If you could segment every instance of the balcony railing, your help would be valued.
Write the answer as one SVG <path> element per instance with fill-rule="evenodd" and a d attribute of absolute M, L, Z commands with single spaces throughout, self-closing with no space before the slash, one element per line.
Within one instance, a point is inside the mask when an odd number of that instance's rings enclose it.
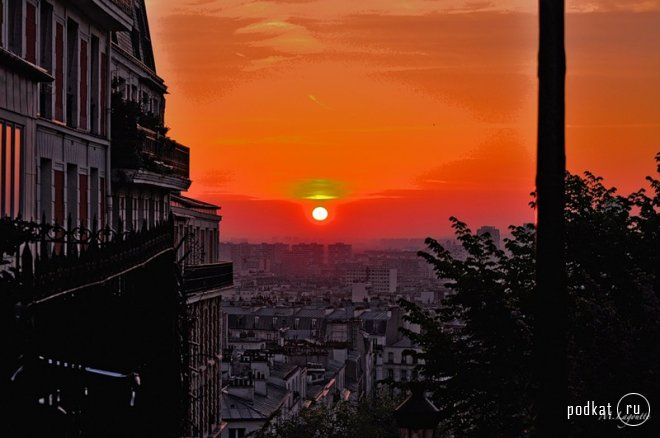
<path fill-rule="evenodd" d="M 144 141 L 138 145 L 138 151 L 142 158 L 143 166 L 148 170 L 156 171 L 160 173 L 170 173 L 177 176 L 188 179 L 189 178 L 190 156 L 190 149 L 168 138 L 158 137 L 156 133 L 145 128 L 140 128 L 145 134 Z"/>
<path fill-rule="evenodd" d="M 196 292 L 206 290 L 224 288 L 233 286 L 233 264 L 230 262 L 224 262 L 221 263 L 186 266 L 184 272 L 184 285 L 187 293 Z"/>
<path fill-rule="evenodd" d="M 109 1 L 118 7 L 124 12 L 130 16 L 132 16 L 132 1 L 130 0 L 111 0 Z"/>

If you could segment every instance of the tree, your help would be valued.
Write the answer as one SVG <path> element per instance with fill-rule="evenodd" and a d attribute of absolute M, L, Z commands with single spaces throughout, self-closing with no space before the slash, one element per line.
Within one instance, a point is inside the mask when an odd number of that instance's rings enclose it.
<path fill-rule="evenodd" d="M 382 391 L 374 400 L 362 400 L 356 404 L 346 401 L 340 401 L 334 407 L 330 408 L 323 404 L 314 405 L 300 412 L 298 416 L 263 430 L 256 434 L 258 438 L 351 438 L 355 437 L 376 438 L 398 438 L 398 433 L 393 414 L 400 400 L 389 397 Z"/>
<path fill-rule="evenodd" d="M 489 236 L 475 236 L 465 224 L 451 217 L 457 238 L 467 253 L 466 259 L 457 259 L 433 239 L 427 239 L 428 252 L 421 253 L 452 292 L 438 309 L 425 310 L 405 301 L 401 303 L 408 312 L 407 319 L 422 326 L 421 335 L 404 329 L 405 334 L 422 347 L 420 371 L 428 378 L 434 401 L 443 414 L 442 426 L 455 437 L 501 436 L 527 436 L 537 432 L 535 419 L 541 406 L 535 404 L 534 393 L 539 384 L 532 358 L 534 341 L 535 239 L 534 225 L 510 226 L 511 238 L 505 239 L 505 250 L 497 249 Z M 659 231 L 660 181 L 648 177 L 653 194 L 640 190 L 628 196 L 619 196 L 614 188 L 607 188 L 601 179 L 587 172 L 583 177 L 566 174 L 565 251 L 568 290 L 567 321 L 567 362 L 569 403 L 578 404 L 590 400 L 616 403 L 625 393 L 639 391 L 650 397 L 660 393 L 657 365 L 660 361 L 660 346 Z M 588 418 L 570 424 L 569 435 L 574 436 L 604 436 L 617 433 L 616 423 Z M 645 433 L 658 425 L 645 425 Z"/>

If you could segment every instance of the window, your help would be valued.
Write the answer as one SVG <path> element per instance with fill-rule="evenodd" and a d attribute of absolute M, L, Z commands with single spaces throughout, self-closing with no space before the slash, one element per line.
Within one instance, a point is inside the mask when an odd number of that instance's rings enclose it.
<path fill-rule="evenodd" d="M 40 188 L 40 208 L 38 212 L 40 221 L 43 217 L 47 223 L 51 223 L 52 219 L 52 184 L 53 186 L 52 177 L 52 161 L 49 159 L 41 158 L 40 163 L 40 176 L 39 180 Z"/>
<path fill-rule="evenodd" d="M 138 211 L 139 207 L 139 199 L 135 197 L 131 197 L 130 199 L 131 205 L 131 214 L 132 230 L 138 231 L 140 228 Z"/>
<path fill-rule="evenodd" d="M 64 172 L 61 170 L 53 170 L 54 186 L 54 223 L 60 225 L 64 225 L 65 210 L 64 205 Z"/>
<path fill-rule="evenodd" d="M 85 227 L 89 227 L 88 220 L 88 215 L 89 211 L 88 202 L 88 175 L 80 174 L 79 177 L 79 210 L 80 226 Z"/>
<path fill-rule="evenodd" d="M 155 200 L 154 204 L 155 204 L 154 218 L 156 222 L 157 223 L 161 221 L 161 208 L 162 200 L 158 199 L 160 200 Z"/>
<path fill-rule="evenodd" d="M 78 29 L 78 24 L 74 21 L 68 18 L 67 25 L 67 36 L 66 40 L 67 54 L 67 74 L 66 97 L 66 111 L 67 117 L 66 122 L 68 127 L 78 128 L 78 112 L 79 73 L 78 68 L 79 52 Z"/>
<path fill-rule="evenodd" d="M 52 54 L 53 48 L 53 9 L 51 5 L 43 1 L 40 3 L 40 21 L 39 19 L 40 30 L 39 34 L 40 40 L 40 46 L 39 65 L 50 73 L 53 73 L 53 58 Z M 40 83 L 40 103 L 39 112 L 40 116 L 48 119 L 52 118 L 52 100 L 53 88 L 51 83 Z"/>
<path fill-rule="evenodd" d="M 62 122 L 64 121 L 64 102 L 63 98 L 64 88 L 64 27 L 62 23 L 58 22 L 56 24 L 55 41 L 55 119 Z"/>
<path fill-rule="evenodd" d="M 0 0 L 0 47 L 3 46 L 4 42 L 3 37 L 3 33 L 4 13 L 4 5 L 3 0 Z"/>
<path fill-rule="evenodd" d="M 22 133 L 22 127 L 11 123 L 0 120 L 0 151 L 1 155 L 0 159 L 1 167 L 2 189 L 0 211 L 0 216 L 4 216 L 17 217 L 20 212 L 20 196 L 22 172 L 21 173 Z"/>
<path fill-rule="evenodd" d="M 8 22 L 7 35 L 8 49 L 22 58 L 23 38 L 23 0 L 8 0 L 7 10 Z"/>
<path fill-rule="evenodd" d="M 78 190 L 78 167 L 74 164 L 67 164 L 67 216 L 64 220 L 68 221 L 69 217 L 71 218 L 73 227 L 77 226 L 79 204 L 78 195 L 79 195 Z M 69 223 L 65 223 L 67 227 Z"/>
<path fill-rule="evenodd" d="M 101 73 L 100 98 L 100 135 L 106 135 L 107 113 L 106 109 L 107 107 L 107 93 L 106 89 L 108 80 L 107 75 L 108 59 L 107 54 L 102 52 L 101 55 L 101 64 L 100 69 Z"/>
<path fill-rule="evenodd" d="M 119 196 L 119 212 L 118 210 L 119 216 L 119 220 L 121 220 L 124 224 L 126 220 L 126 208 L 125 197 L 123 196 Z"/>
<path fill-rule="evenodd" d="M 394 370 L 390 368 L 388 369 L 387 370 L 387 377 L 390 379 L 394 379 Z"/>
<path fill-rule="evenodd" d="M 53 38 L 53 9 L 51 5 L 42 0 L 40 6 L 40 23 L 39 21 L 40 30 L 39 34 L 40 40 L 40 48 L 39 65 L 48 71 L 52 73 L 52 60 Z"/>
<path fill-rule="evenodd" d="M 315 330 L 317 321 L 316 319 L 312 319 L 311 322 L 311 326 L 313 330 L 314 328 Z"/>
<path fill-rule="evenodd" d="M 79 127 L 84 130 L 88 130 L 88 45 L 87 41 L 80 39 L 80 48 L 79 71 L 80 77 L 79 84 L 80 112 Z"/>
<path fill-rule="evenodd" d="M 201 229 L 200 231 L 199 229 L 199 244 L 201 251 L 200 257 L 200 261 L 201 263 L 205 263 L 206 255 L 206 231 L 205 229 Z"/>
<path fill-rule="evenodd" d="M 96 221 L 97 228 L 99 224 L 99 182 L 98 169 L 92 167 L 90 170 L 89 192 L 90 194 L 90 216 L 92 221 Z M 90 226 L 95 224 L 91 223 Z"/>
<path fill-rule="evenodd" d="M 230 428 L 229 431 L 229 438 L 244 438 L 245 436 L 246 429 L 244 428 Z"/>
<path fill-rule="evenodd" d="M 64 183 L 64 170 L 53 170 L 54 186 L 54 223 L 60 225 L 64 225 L 65 210 L 64 193 L 65 188 Z M 63 251 L 63 246 L 62 242 L 59 242 L 54 245 L 54 252 L 61 255 Z M 57 238 L 62 240 L 63 235 L 59 232 Z"/>
<path fill-rule="evenodd" d="M 394 363 L 394 356 L 393 352 L 389 352 L 388 355 L 388 363 Z"/>
<path fill-rule="evenodd" d="M 104 228 L 106 224 L 105 219 L 106 209 L 105 211 L 106 205 L 106 193 L 105 178 L 101 177 L 99 185 L 100 185 L 100 220 L 99 222 L 100 228 Z"/>
<path fill-rule="evenodd" d="M 100 107 L 99 103 L 100 95 L 100 53 L 99 38 L 95 36 L 92 36 L 91 41 L 91 60 L 90 105 L 90 118 L 91 124 L 90 128 L 92 133 L 96 134 L 100 134 L 99 117 Z"/>

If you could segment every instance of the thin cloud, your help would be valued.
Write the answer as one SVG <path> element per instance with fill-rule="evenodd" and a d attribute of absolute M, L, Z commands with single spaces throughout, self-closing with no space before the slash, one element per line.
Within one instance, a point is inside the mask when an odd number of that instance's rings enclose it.
<path fill-rule="evenodd" d="M 309 94 L 308 97 L 308 99 L 317 105 L 325 109 L 331 110 L 332 108 L 325 104 L 320 101 L 319 100 L 315 95 L 311 94 Z"/>

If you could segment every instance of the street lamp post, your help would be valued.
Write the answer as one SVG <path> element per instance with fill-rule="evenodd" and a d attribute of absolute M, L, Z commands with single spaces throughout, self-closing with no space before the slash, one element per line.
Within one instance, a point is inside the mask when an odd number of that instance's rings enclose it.
<path fill-rule="evenodd" d="M 538 392 L 536 396 L 536 436 L 552 438 L 566 435 L 566 430 L 563 411 L 567 402 L 566 341 L 567 299 L 564 249 L 565 161 L 565 77 L 566 67 L 564 41 L 564 0 L 539 0 L 538 131 L 536 194 L 536 214 L 537 234 L 536 243 L 535 342 L 535 354 L 538 384 Z"/>
<path fill-rule="evenodd" d="M 394 416 L 399 430 L 400 438 L 434 438 L 436 429 L 440 421 L 439 411 L 428 398 L 424 394 L 425 390 L 421 384 L 418 383 L 411 386 L 412 394 L 395 409 Z"/>

